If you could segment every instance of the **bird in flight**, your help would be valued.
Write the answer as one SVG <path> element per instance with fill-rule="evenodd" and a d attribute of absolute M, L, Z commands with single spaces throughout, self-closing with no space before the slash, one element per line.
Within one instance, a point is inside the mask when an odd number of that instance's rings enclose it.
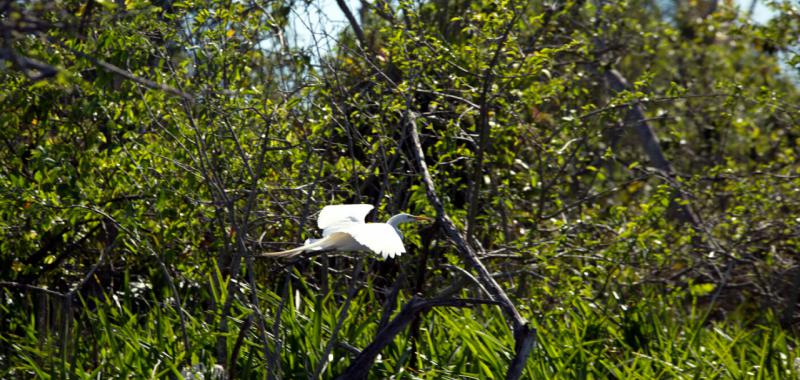
<path fill-rule="evenodd" d="M 304 245 L 300 247 L 283 251 L 263 253 L 258 256 L 265 257 L 292 257 L 304 252 L 328 250 L 337 251 L 371 251 L 385 258 L 393 258 L 406 252 L 402 240 L 402 234 L 398 226 L 404 223 L 432 221 L 434 219 L 423 216 L 416 216 L 405 213 L 400 213 L 389 218 L 386 223 L 365 223 L 365 217 L 374 207 L 368 204 L 343 204 L 325 206 L 321 211 L 317 220 L 318 227 L 323 231 L 322 238 L 306 240 Z"/>

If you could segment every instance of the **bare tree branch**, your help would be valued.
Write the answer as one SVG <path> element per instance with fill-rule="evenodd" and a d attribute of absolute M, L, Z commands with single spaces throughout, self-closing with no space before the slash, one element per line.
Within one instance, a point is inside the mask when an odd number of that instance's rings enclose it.
<path fill-rule="evenodd" d="M 132 73 L 117 66 L 99 59 L 95 58 L 77 50 L 68 47 L 62 42 L 48 39 L 53 43 L 90 62 L 96 66 L 108 72 L 148 88 L 162 91 L 165 93 L 182 98 L 190 102 L 194 100 L 193 96 L 174 87 L 164 84 L 155 82 L 151 80 L 137 76 Z"/>
<path fill-rule="evenodd" d="M 340 380 L 351 379 L 362 379 L 366 377 L 376 358 L 383 348 L 384 348 L 393 341 L 395 336 L 401 332 L 418 314 L 429 310 L 434 307 L 470 307 L 482 304 L 496 304 L 496 301 L 475 299 L 450 299 L 440 298 L 428 300 L 416 297 L 413 297 L 393 319 L 387 326 L 380 331 L 373 342 L 363 349 L 350 366 L 340 375 L 336 379 Z"/>
<path fill-rule="evenodd" d="M 54 76 L 59 72 L 56 68 L 50 65 L 35 59 L 19 55 L 10 49 L 0 48 L 0 60 L 6 60 L 10 61 L 20 70 L 33 81 L 37 81 L 49 78 Z"/>
<path fill-rule="evenodd" d="M 345 2 L 344 0 L 335 0 L 340 9 L 344 14 L 347 19 L 357 38 L 362 48 L 366 50 L 368 49 L 367 42 L 363 30 Z"/>
<path fill-rule="evenodd" d="M 507 374 L 507 379 L 517 379 L 521 374 L 522 368 L 535 344 L 536 332 L 520 314 L 507 295 L 480 260 L 477 253 L 467 242 L 466 238 L 457 228 L 445 211 L 443 203 L 437 193 L 436 188 L 426 163 L 416 124 L 416 115 L 407 110 L 406 115 L 406 120 L 412 140 L 411 147 L 415 154 L 413 158 L 420 170 L 423 181 L 426 187 L 426 192 L 428 199 L 435 209 L 437 214 L 437 222 L 447 237 L 455 244 L 456 248 L 465 260 L 478 272 L 481 283 L 487 290 L 494 301 L 503 309 L 510 319 L 510 323 L 516 342 L 515 347 L 517 351 Z"/>
<path fill-rule="evenodd" d="M 626 124 L 634 127 L 638 135 L 644 150 L 650 161 L 654 167 L 664 173 L 670 178 L 674 178 L 675 173 L 673 167 L 666 157 L 661 148 L 658 138 L 648 120 L 640 103 L 634 103 L 628 106 L 628 111 L 625 117 Z M 689 204 L 679 204 L 676 199 L 680 194 L 680 190 L 676 187 L 671 204 L 680 212 L 679 219 L 683 222 L 687 222 L 696 227 L 700 226 L 700 221 L 697 215 Z M 610 89 L 616 93 L 624 91 L 630 90 L 630 86 L 627 81 L 617 70 L 610 69 L 605 72 L 605 77 L 609 85 Z"/>
<path fill-rule="evenodd" d="M 508 23 L 496 46 L 492 59 L 483 72 L 483 80 L 479 103 L 480 108 L 479 115 L 479 141 L 472 175 L 470 179 L 469 193 L 470 199 L 468 211 L 466 237 L 468 241 L 473 236 L 475 220 L 479 204 L 479 197 L 483 175 L 484 165 L 484 155 L 491 150 L 490 128 L 489 117 L 490 108 L 489 93 L 495 78 L 493 71 L 499 60 L 502 51 L 519 15 L 522 12 L 516 12 L 513 17 Z"/>

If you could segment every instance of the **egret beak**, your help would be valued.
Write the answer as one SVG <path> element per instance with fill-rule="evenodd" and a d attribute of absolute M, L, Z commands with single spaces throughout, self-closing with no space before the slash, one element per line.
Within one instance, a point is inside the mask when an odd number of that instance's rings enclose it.
<path fill-rule="evenodd" d="M 425 216 L 414 216 L 415 221 L 420 222 L 434 222 L 435 220 L 435 219 Z"/>

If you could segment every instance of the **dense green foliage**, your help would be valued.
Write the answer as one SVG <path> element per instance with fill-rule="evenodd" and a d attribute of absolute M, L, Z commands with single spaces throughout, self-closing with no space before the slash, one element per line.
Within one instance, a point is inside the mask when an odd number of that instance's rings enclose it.
<path fill-rule="evenodd" d="M 377 220 L 399 211 L 434 215 L 409 138 L 410 118 L 416 120 L 429 169 L 446 210 L 521 313 L 536 329 L 538 342 L 526 364 L 524 378 L 781 378 L 798 377 L 797 300 L 800 289 L 800 93 L 798 85 L 800 14 L 789 2 L 772 4 L 778 14 L 766 25 L 750 24 L 729 2 L 703 1 L 410 1 L 365 3 L 358 22 L 336 38 L 330 51 L 292 45 L 290 19 L 308 3 L 216 0 L 63 0 L 55 1 L 0 1 L 0 108 L 0 378 L 178 377 L 220 366 L 230 377 L 331 378 L 341 373 L 412 296 L 486 299 L 470 268 L 436 225 L 405 230 L 408 254 L 387 262 L 362 254 L 324 255 L 290 261 L 253 258 L 253 254 L 292 247 L 315 234 L 315 213 L 327 203 L 375 203 Z M 515 338 L 500 307 L 483 305 L 464 308 L 436 307 L 422 313 L 381 352 L 370 373 L 373 378 L 501 378 L 515 354 Z"/>

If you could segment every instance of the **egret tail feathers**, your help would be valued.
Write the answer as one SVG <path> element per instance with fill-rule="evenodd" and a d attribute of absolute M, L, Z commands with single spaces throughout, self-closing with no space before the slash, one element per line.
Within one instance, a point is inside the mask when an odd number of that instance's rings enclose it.
<path fill-rule="evenodd" d="M 258 257 L 268 257 L 285 258 L 289 258 L 293 257 L 302 253 L 307 249 L 305 245 L 297 248 L 282 251 L 274 252 L 266 252 L 255 255 Z"/>
<path fill-rule="evenodd" d="M 304 248 L 308 250 L 312 250 L 317 251 L 324 249 L 323 248 L 319 246 L 315 246 L 311 248 L 308 247 L 312 245 L 315 243 L 324 239 L 324 238 L 317 239 L 309 238 L 304 243 Z"/>
<path fill-rule="evenodd" d="M 290 258 L 300 254 L 306 251 L 317 251 L 330 248 L 331 243 L 340 237 L 338 233 L 319 239 L 308 239 L 303 246 L 287 250 L 275 252 L 268 252 L 255 255 L 258 257 L 273 257 Z"/>

